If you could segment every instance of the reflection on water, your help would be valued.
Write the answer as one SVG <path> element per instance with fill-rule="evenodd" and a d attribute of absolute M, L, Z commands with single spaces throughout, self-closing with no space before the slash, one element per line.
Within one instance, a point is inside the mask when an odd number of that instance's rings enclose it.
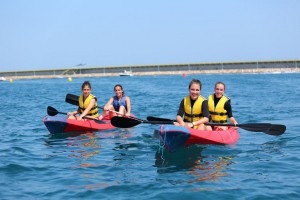
<path fill-rule="evenodd" d="M 201 154 L 201 153 L 205 147 L 194 145 L 186 148 L 181 148 L 177 151 L 174 153 L 170 153 L 164 149 L 160 150 L 162 151 L 157 151 L 155 155 L 155 166 L 158 167 L 158 173 L 168 173 L 180 170 L 190 169 L 190 168 L 194 167 L 197 162 L 202 159 Z"/>
<path fill-rule="evenodd" d="M 137 144 L 131 142 L 130 140 L 133 135 L 130 129 L 117 129 L 113 130 L 94 132 L 68 133 L 54 135 L 50 135 L 48 140 L 45 141 L 46 145 L 50 147 L 55 147 L 49 156 L 54 157 L 62 157 L 65 161 L 65 158 L 71 158 L 69 163 L 66 159 L 66 167 L 70 169 L 89 169 L 76 174 L 83 184 L 74 186 L 72 182 L 69 187 L 76 190 L 83 188 L 87 190 L 95 190 L 100 188 L 104 188 L 120 184 L 120 181 L 110 180 L 113 176 L 103 180 L 103 170 L 109 175 L 109 171 L 118 171 L 122 165 L 129 161 L 134 159 L 134 155 L 130 155 L 129 149 L 133 149 L 137 148 Z"/>
<path fill-rule="evenodd" d="M 227 167 L 232 163 L 232 156 L 215 156 L 211 155 L 207 156 L 201 156 L 202 152 L 205 150 L 206 146 L 194 145 L 186 148 L 182 148 L 175 153 L 168 153 L 166 150 L 162 151 L 157 151 L 155 155 L 155 165 L 157 168 L 157 172 L 161 174 L 166 173 L 171 173 L 181 171 L 186 171 L 187 174 L 191 175 L 191 179 L 187 180 L 188 183 L 191 183 L 205 181 L 218 181 L 219 178 L 225 176 L 230 176 L 226 171 Z"/>
<path fill-rule="evenodd" d="M 62 156 L 62 155 L 67 153 L 67 156 L 70 157 L 77 158 L 77 161 L 79 161 L 79 165 L 77 166 L 70 166 L 71 168 L 94 167 L 99 165 L 94 163 L 89 163 L 89 162 L 92 158 L 94 156 L 100 153 L 101 146 L 100 144 L 100 140 L 98 140 L 98 136 L 96 133 L 92 132 L 74 132 L 72 133 L 63 133 L 49 136 L 49 140 L 45 141 L 47 145 L 51 147 L 56 146 L 54 147 L 60 146 L 64 149 L 63 150 L 62 152 L 55 151 L 52 156 Z M 63 154 L 59 154 L 62 153 L 63 151 Z"/>
<path fill-rule="evenodd" d="M 93 167 L 98 166 L 98 164 L 88 163 L 88 160 L 91 160 L 92 157 L 100 153 L 100 149 L 101 147 L 97 140 L 97 136 L 93 133 L 86 133 L 85 136 L 85 138 L 79 138 L 79 141 L 72 141 L 67 144 L 69 146 L 73 146 L 78 147 L 78 146 L 82 147 L 82 148 L 76 151 L 75 151 L 68 156 L 72 157 L 79 158 L 80 162 L 81 161 L 79 166 L 82 167 Z"/>
<path fill-rule="evenodd" d="M 88 190 L 94 190 L 119 185 L 123 183 L 139 183 L 140 179 L 134 174 L 142 174 L 141 169 L 147 165 L 139 160 L 145 156 L 141 150 L 147 148 L 153 149 L 157 144 L 151 137 L 135 136 L 132 130 L 127 130 L 117 129 L 115 130 L 96 132 L 72 133 L 62 136 L 63 135 L 50 136 L 46 143 L 49 148 L 54 147 L 50 156 L 55 157 L 62 157 L 66 162 L 66 167 L 70 169 L 90 169 L 87 171 L 85 170 L 80 173 L 76 173 L 79 179 L 83 180 L 82 185 L 75 186 L 71 184 L 70 187 L 84 188 Z M 227 166 L 232 163 L 231 156 L 220 156 L 220 152 L 210 153 L 206 157 L 202 154 L 209 146 L 194 145 L 186 148 L 181 148 L 175 153 L 171 154 L 165 150 L 155 152 L 154 165 L 157 174 L 170 174 L 179 172 L 183 173 L 184 181 L 180 177 L 169 176 L 168 181 L 173 184 L 177 183 L 177 178 L 179 183 L 185 182 L 189 184 L 198 182 L 213 181 L 219 181 L 219 177 L 230 176 L 227 172 Z M 66 158 L 72 158 L 67 161 Z M 104 176 L 103 172 L 106 172 Z M 117 182 L 114 181 L 116 178 Z"/>
<path fill-rule="evenodd" d="M 68 157 L 78 158 L 79 162 L 79 166 L 72 166 L 72 168 L 83 167 L 95 167 L 101 165 L 92 160 L 94 156 L 101 153 L 102 145 L 100 144 L 104 142 L 113 144 L 116 141 L 112 141 L 112 139 L 121 140 L 126 139 L 131 137 L 132 135 L 129 130 L 109 130 L 111 131 L 87 132 L 76 132 L 62 133 L 49 136 L 49 139 L 45 141 L 46 145 L 50 147 L 55 146 L 62 146 L 64 153 L 68 152 Z M 57 157 L 62 155 L 56 155 L 60 152 L 57 151 L 53 152 Z M 121 148 L 119 144 L 116 148 Z"/>
<path fill-rule="evenodd" d="M 187 182 L 191 183 L 205 181 L 218 181 L 220 177 L 229 176 L 229 175 L 226 171 L 228 165 L 232 164 L 232 160 L 231 156 L 221 157 L 207 156 L 209 157 L 204 158 L 195 165 L 189 172 L 191 174 L 196 178 Z"/>
<path fill-rule="evenodd" d="M 275 141 L 270 141 L 263 143 L 260 147 L 263 151 L 264 152 L 268 154 L 273 153 L 279 154 L 282 153 L 282 147 L 284 147 L 287 143 L 287 141 L 283 140 L 273 140 Z"/>

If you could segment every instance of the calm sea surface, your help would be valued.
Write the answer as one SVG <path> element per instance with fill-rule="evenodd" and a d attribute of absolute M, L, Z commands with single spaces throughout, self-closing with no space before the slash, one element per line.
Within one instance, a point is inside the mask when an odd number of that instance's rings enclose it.
<path fill-rule="evenodd" d="M 224 75 L 189 75 L 184 78 L 182 75 L 160 76 L 110 77 L 88 78 L 74 78 L 71 83 L 66 79 L 17 80 L 13 82 L 0 82 L 0 193 L 0 199 L 300 199 L 300 193 L 300 73 L 292 74 L 246 74 Z M 142 124 L 130 129 L 118 129 L 88 133 L 70 137 L 51 136 L 41 120 L 46 114 L 46 106 L 51 106 L 62 112 L 68 112 L 77 108 L 65 102 L 66 93 L 80 94 L 81 83 L 86 80 L 92 81 L 92 93 L 98 97 L 101 106 L 114 94 L 113 86 L 118 83 L 124 85 L 125 93 L 131 97 L 134 115 L 142 119 L 152 116 L 174 119 L 181 99 L 188 94 L 188 84 L 192 78 L 199 78 L 203 84 L 202 95 L 207 97 L 212 92 L 216 81 L 224 81 L 227 85 L 226 94 L 232 99 L 233 113 L 239 123 L 253 123 L 264 122 L 284 124 L 288 127 L 286 133 L 278 137 L 246 131 L 240 128 L 240 138 L 237 144 L 233 146 L 197 145 L 179 150 L 173 154 L 159 151 L 159 144 L 152 134 L 156 125 Z"/>

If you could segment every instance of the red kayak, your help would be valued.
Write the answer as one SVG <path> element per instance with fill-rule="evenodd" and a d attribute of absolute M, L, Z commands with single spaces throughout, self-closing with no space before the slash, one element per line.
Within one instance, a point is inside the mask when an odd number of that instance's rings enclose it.
<path fill-rule="evenodd" d="M 105 130 L 112 129 L 116 127 L 111 124 L 110 120 L 81 120 L 67 119 L 67 116 L 46 116 L 42 119 L 45 125 L 51 134 L 56 134 L 60 133 L 73 132 L 90 131 Z"/>
<path fill-rule="evenodd" d="M 195 144 L 207 144 L 226 145 L 235 144 L 239 138 L 239 134 L 237 128 L 230 127 L 225 132 L 224 130 L 220 131 L 219 130 L 207 131 L 198 130 L 190 128 L 186 128 L 181 126 L 169 125 L 162 125 L 158 127 L 160 128 L 155 129 L 154 134 L 159 137 L 160 140 L 167 150 L 172 153 L 182 146 L 187 146 Z"/>

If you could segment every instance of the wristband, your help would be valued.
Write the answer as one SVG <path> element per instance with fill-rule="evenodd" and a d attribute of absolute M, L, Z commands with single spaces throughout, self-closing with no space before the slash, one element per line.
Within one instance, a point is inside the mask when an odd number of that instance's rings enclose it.
<path fill-rule="evenodd" d="M 192 128 L 195 126 L 194 122 L 192 122 L 192 126 L 193 124 Z"/>

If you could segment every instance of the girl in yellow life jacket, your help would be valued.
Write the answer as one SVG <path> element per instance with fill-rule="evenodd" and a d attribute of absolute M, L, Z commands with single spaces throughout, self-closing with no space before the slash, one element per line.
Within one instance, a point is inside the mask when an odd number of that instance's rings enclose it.
<path fill-rule="evenodd" d="M 192 128 L 200 130 L 204 130 L 207 128 L 204 124 L 208 122 L 209 120 L 208 103 L 206 99 L 202 96 L 200 94 L 202 85 L 199 79 L 194 79 L 190 82 L 189 87 L 189 95 L 184 98 L 181 102 L 178 110 L 175 125 L 184 126 L 188 128 Z"/>
<path fill-rule="evenodd" d="M 93 95 L 91 93 L 91 85 L 89 81 L 85 81 L 82 85 L 82 95 L 80 95 L 79 100 L 79 106 L 78 110 L 72 112 L 68 112 L 69 119 L 74 119 L 81 120 L 84 118 L 82 117 L 93 118 L 98 118 L 98 111 L 97 98 Z M 81 114 L 77 117 L 75 115 L 77 114 Z"/>
<path fill-rule="evenodd" d="M 232 110 L 230 102 L 230 99 L 224 95 L 225 89 L 225 84 L 221 82 L 217 82 L 214 89 L 215 93 L 210 95 L 208 98 L 208 103 L 209 111 L 211 119 L 211 122 L 218 123 L 227 123 L 227 119 L 229 118 L 230 122 L 233 124 L 237 124 L 237 122 L 233 116 L 232 114 Z M 227 130 L 228 127 L 224 126 L 215 126 L 214 129 L 218 129 Z M 208 129 L 213 129 L 210 127 L 208 127 Z"/>

